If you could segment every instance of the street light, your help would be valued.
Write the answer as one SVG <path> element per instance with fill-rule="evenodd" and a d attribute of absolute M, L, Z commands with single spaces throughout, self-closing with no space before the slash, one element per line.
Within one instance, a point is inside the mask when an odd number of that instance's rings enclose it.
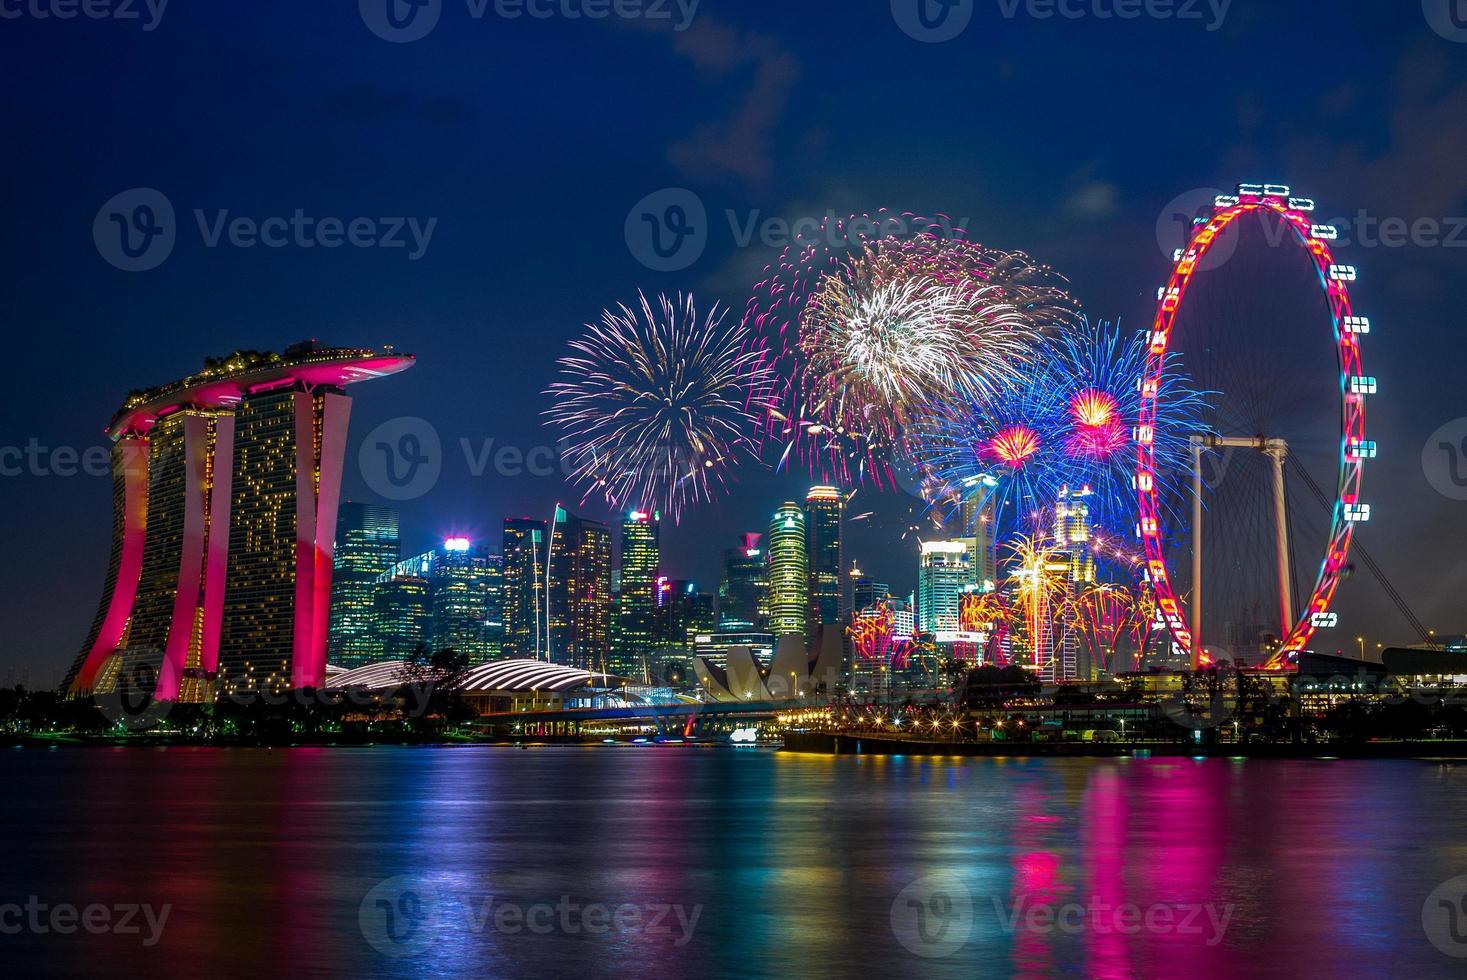
<path fill-rule="evenodd" d="M 1360 651 L 1360 659 L 1364 660 L 1366 655 L 1365 652 L 1365 639 L 1362 635 L 1357 638 Z"/>

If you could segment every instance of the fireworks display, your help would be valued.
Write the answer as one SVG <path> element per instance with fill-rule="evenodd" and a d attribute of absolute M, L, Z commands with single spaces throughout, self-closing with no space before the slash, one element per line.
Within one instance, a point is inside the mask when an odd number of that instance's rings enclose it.
<path fill-rule="evenodd" d="M 765 440 L 777 447 L 779 467 L 797 459 L 822 479 L 853 483 L 870 475 L 879 487 L 890 481 L 890 468 L 904 449 L 907 422 L 919 405 L 963 391 L 983 399 L 1026 382 L 1039 336 L 1073 317 L 1076 308 L 1058 275 L 1020 253 L 1000 252 L 967 241 L 947 222 L 884 213 L 822 224 L 820 232 L 790 246 L 756 286 L 744 322 L 774 350 L 780 382 L 769 413 Z"/>
<path fill-rule="evenodd" d="M 924 494 L 934 506 L 951 509 L 987 477 L 993 478 L 981 492 L 992 493 L 996 515 L 1005 534 L 1032 531 L 1036 520 L 1067 489 L 1091 488 L 1087 503 L 1093 523 L 1120 530 L 1134 524 L 1135 429 L 1140 410 L 1140 387 L 1146 364 L 1146 334 L 1126 337 L 1113 325 L 1080 318 L 1047 336 L 1036 348 L 1035 367 L 1023 381 L 985 398 L 968 391 L 925 405 L 908 427 L 906 449 L 924 478 Z M 1201 431 L 1205 397 L 1193 389 L 1177 361 L 1164 376 L 1163 409 L 1155 439 L 1159 471 L 1184 473 L 1189 436 Z"/>
<path fill-rule="evenodd" d="M 639 293 L 639 306 L 604 311 L 600 324 L 588 325 L 586 335 L 571 343 L 572 353 L 559 361 L 559 379 L 547 388 L 554 404 L 545 416 L 564 438 L 564 460 L 587 496 L 600 493 L 613 507 L 659 508 L 677 521 L 686 505 L 709 500 L 727 483 L 734 465 L 757 458 L 756 430 L 773 379 L 763 350 L 740 325 L 724 325 L 724 313 L 716 306 L 701 318 L 692 295 L 658 296 L 655 304 Z"/>

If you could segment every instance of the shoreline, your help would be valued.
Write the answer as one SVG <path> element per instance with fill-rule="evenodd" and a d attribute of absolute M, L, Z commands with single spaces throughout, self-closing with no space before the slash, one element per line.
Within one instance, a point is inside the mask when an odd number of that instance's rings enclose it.
<path fill-rule="evenodd" d="M 1293 744 L 1261 743 L 1228 744 L 1051 742 L 1017 743 L 935 742 L 875 735 L 817 732 L 803 732 L 786 735 L 783 750 L 800 754 L 987 757 L 1126 758 L 1131 757 L 1181 757 L 1338 760 L 1343 759 L 1401 759 L 1467 762 L 1467 740 L 1447 740 L 1428 742 L 1389 741 L 1385 742 Z"/>

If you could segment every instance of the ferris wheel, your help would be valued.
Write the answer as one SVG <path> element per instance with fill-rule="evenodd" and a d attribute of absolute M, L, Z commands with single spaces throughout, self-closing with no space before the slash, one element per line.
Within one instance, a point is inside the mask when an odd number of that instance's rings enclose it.
<path fill-rule="evenodd" d="M 1194 670 L 1207 664 L 1203 613 L 1210 599 L 1204 555 L 1223 528 L 1204 536 L 1210 513 L 1204 505 L 1203 457 L 1218 450 L 1255 456 L 1266 478 L 1259 483 L 1272 540 L 1265 545 L 1278 595 L 1272 597 L 1278 639 L 1263 666 L 1280 670 L 1309 646 L 1317 631 L 1338 625 L 1339 616 L 1330 608 L 1339 585 L 1350 573 L 1351 544 L 1358 525 L 1371 519 L 1371 506 L 1360 496 L 1364 463 L 1376 457 L 1377 445 L 1366 438 L 1365 401 L 1377 391 L 1377 381 L 1362 370 L 1361 339 L 1371 331 L 1370 320 L 1353 312 L 1349 290 L 1357 275 L 1355 267 L 1336 262 L 1331 246 L 1340 236 L 1335 226 L 1313 220 L 1314 201 L 1294 195 L 1287 185 L 1242 183 L 1235 194 L 1218 195 L 1209 214 L 1195 218 L 1188 242 L 1175 252 L 1172 274 L 1158 292 L 1136 434 L 1139 531 L 1158 614 L 1177 647 L 1191 657 Z M 1186 507 L 1167 506 L 1154 447 L 1159 404 L 1166 393 L 1164 377 L 1190 287 L 1216 264 L 1214 250 L 1246 215 L 1271 223 L 1280 246 L 1303 251 L 1317 276 L 1332 327 L 1338 377 L 1338 426 L 1329 425 L 1335 483 L 1333 500 L 1321 530 L 1324 552 L 1311 590 L 1305 596 L 1294 584 L 1293 563 L 1297 544 L 1291 540 L 1285 469 L 1297 449 L 1284 432 L 1268 431 L 1265 425 L 1201 433 L 1191 438 L 1191 485 Z M 1181 536 L 1190 537 L 1190 593 L 1184 602 L 1168 561 L 1168 544 L 1176 541 L 1178 528 L 1166 526 L 1179 511 L 1190 510 L 1190 523 Z M 1327 504 L 1329 494 L 1305 472 L 1311 488 Z M 1283 375 L 1258 384 L 1276 388 L 1290 384 Z M 1317 405 L 1310 410 L 1333 414 L 1334 409 Z"/>

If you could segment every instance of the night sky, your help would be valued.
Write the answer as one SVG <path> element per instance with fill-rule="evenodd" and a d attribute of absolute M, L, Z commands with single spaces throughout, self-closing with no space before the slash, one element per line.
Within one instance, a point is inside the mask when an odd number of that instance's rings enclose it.
<path fill-rule="evenodd" d="M 357 462 L 361 439 L 395 417 L 425 418 L 443 443 L 442 475 L 430 492 L 401 504 L 406 551 L 425 549 L 451 531 L 496 541 L 505 514 L 547 516 L 557 498 L 589 516 L 612 516 L 555 478 L 472 473 L 460 441 L 529 450 L 553 441 L 538 421 L 555 360 L 582 323 L 637 292 L 688 289 L 741 311 L 750 285 L 778 248 L 737 241 L 747 223 L 888 209 L 961 217 L 979 242 L 1028 251 L 1066 274 L 1091 315 L 1148 323 L 1158 285 L 1180 232 L 1166 217 L 1180 194 L 1276 179 L 1319 201 L 1323 215 L 1440 223 L 1442 242 L 1356 244 L 1339 252 L 1362 270 L 1355 301 L 1377 324 L 1365 353 L 1381 388 L 1370 422 L 1382 452 L 1365 479 L 1377 516 L 1361 537 L 1431 627 L 1461 633 L 1467 528 L 1467 464 L 1437 445 L 1466 438 L 1460 292 L 1467 266 L 1467 97 L 1467 29 L 1455 40 L 1441 0 L 1438 32 L 1415 0 L 1303 4 L 1234 0 L 1221 24 L 1205 1 L 1191 19 L 1086 16 L 1036 18 L 1048 5 L 977 0 L 965 31 L 944 43 L 921 42 L 905 0 L 703 0 L 685 31 L 675 4 L 668 19 L 507 18 L 448 0 L 427 37 L 394 44 L 371 0 L 318 2 L 170 3 L 158 20 L 139 2 L 140 20 L 37 17 L 52 0 L 0 0 L 0 74 L 7 178 L 0 187 L 7 355 L 0 446 L 88 449 L 128 389 L 168 382 L 235 348 L 276 349 L 306 337 L 342 345 L 393 345 L 420 358 L 410 373 L 356 387 L 346 496 L 380 501 Z M 99 600 L 109 545 L 109 480 L 16 470 L 13 453 L 0 480 L 0 682 L 54 683 L 80 646 Z M 810 480 L 748 472 L 733 496 L 664 530 L 669 572 L 715 586 L 719 553 Z M 206 240 L 221 211 L 258 221 L 299 211 L 312 218 L 435 221 L 422 255 L 407 247 L 249 247 Z M 137 273 L 115 268 L 94 239 L 93 222 L 108 199 L 138 187 L 159 190 L 175 211 L 176 244 L 160 265 Z M 685 270 L 655 271 L 638 262 L 625 231 L 634 204 L 666 188 L 688 188 L 707 210 L 707 247 Z M 915 543 L 901 540 L 911 500 L 864 490 L 852 510 L 878 512 L 852 529 L 849 554 L 902 589 L 915 579 Z M 1341 591 L 1339 644 L 1411 641 L 1406 624 L 1363 573 Z M 1302 366 L 1267 362 L 1283 384 Z M 1332 372 L 1327 335 L 1314 371 Z"/>

